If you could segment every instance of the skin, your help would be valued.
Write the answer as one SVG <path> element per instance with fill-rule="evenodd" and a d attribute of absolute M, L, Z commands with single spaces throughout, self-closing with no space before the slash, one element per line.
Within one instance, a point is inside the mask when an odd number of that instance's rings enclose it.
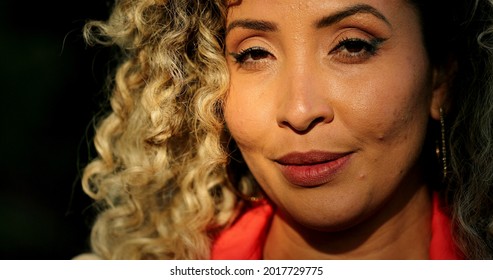
<path fill-rule="evenodd" d="M 430 238 L 431 198 L 419 164 L 428 121 L 438 118 L 446 86 L 438 80 L 439 75 L 430 64 L 423 44 L 418 13 L 404 0 L 273 1 L 245 0 L 239 4 L 230 6 L 227 18 L 226 50 L 231 82 L 224 110 L 227 125 L 250 170 L 276 209 L 264 250 L 265 259 L 427 259 Z M 312 186 L 296 184 L 286 178 L 279 163 L 280 157 L 295 152 L 306 152 L 321 151 L 345 155 L 341 164 L 336 166 L 326 182 Z M 321 20 L 335 14 L 342 15 L 335 20 Z"/>

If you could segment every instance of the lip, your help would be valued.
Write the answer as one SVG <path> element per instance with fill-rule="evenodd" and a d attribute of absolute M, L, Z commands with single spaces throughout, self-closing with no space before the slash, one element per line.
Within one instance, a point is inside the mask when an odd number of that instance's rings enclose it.
<path fill-rule="evenodd" d="M 282 174 L 287 181 L 292 184 L 303 187 L 316 187 L 327 183 L 333 180 L 342 170 L 347 165 L 352 153 L 335 153 L 319 151 L 304 152 L 306 153 L 296 152 L 290 153 L 283 156 L 275 161 L 279 167 Z"/>

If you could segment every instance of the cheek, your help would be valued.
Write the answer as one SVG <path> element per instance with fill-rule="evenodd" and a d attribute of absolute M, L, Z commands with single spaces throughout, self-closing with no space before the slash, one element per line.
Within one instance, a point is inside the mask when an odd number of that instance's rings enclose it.
<path fill-rule="evenodd" d="M 249 88 L 249 90 L 238 90 L 232 85 L 225 101 L 224 111 L 226 124 L 232 136 L 240 147 L 247 149 L 253 149 L 261 140 L 264 133 L 266 121 L 269 114 L 268 108 L 260 104 L 257 94 Z"/>
<path fill-rule="evenodd" d="M 244 91 L 235 91 L 233 86 L 231 87 L 225 102 L 224 111 L 224 115 L 227 127 L 231 135 L 235 141 L 250 171 L 255 176 L 255 180 L 262 186 L 266 186 L 268 181 L 263 170 L 268 170 L 268 167 L 264 166 L 264 161 L 260 160 L 262 152 L 264 148 L 266 140 L 266 122 L 268 113 L 266 109 L 256 102 L 257 98 L 248 98 L 248 92 Z"/>
<path fill-rule="evenodd" d="M 352 105 L 345 108 L 344 116 L 353 116 L 344 120 L 348 127 L 353 127 L 355 132 L 361 132 L 360 138 L 364 141 L 381 141 L 398 139 L 400 141 L 411 134 L 425 129 L 428 118 L 431 99 L 431 82 L 426 62 L 416 64 L 408 61 L 406 65 L 390 66 L 381 68 L 377 75 L 371 74 L 363 80 L 370 81 L 354 93 Z"/>

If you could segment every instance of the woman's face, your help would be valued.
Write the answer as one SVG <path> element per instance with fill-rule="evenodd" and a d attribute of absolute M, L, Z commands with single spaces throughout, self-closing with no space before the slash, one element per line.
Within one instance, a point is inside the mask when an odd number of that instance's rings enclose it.
<path fill-rule="evenodd" d="M 341 230 L 361 222 L 380 209 L 394 196 L 404 195 L 421 182 L 421 174 L 417 167 L 431 111 L 436 118 L 436 95 L 433 85 L 433 74 L 423 44 L 417 11 L 404 0 L 316 0 L 312 1 L 290 0 L 243 0 L 240 4 L 229 7 L 227 19 L 226 51 L 231 80 L 230 87 L 225 106 L 226 123 L 252 173 L 265 192 L 283 214 L 308 227 L 326 231 Z"/>

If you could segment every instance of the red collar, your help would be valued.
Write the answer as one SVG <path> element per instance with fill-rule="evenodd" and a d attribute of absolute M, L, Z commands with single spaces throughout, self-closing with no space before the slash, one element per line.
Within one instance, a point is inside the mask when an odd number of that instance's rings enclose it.
<path fill-rule="evenodd" d="M 273 214 L 273 207 L 265 201 L 249 209 L 237 219 L 233 225 L 222 232 L 214 242 L 212 250 L 211 259 L 222 260 L 258 260 L 262 259 L 263 247 Z M 438 195 L 434 195 L 433 200 L 432 235 L 430 245 L 430 259 L 435 260 L 443 260 L 462 259 L 461 255 L 454 244 L 452 237 L 449 217 L 444 212 L 440 206 Z"/>

